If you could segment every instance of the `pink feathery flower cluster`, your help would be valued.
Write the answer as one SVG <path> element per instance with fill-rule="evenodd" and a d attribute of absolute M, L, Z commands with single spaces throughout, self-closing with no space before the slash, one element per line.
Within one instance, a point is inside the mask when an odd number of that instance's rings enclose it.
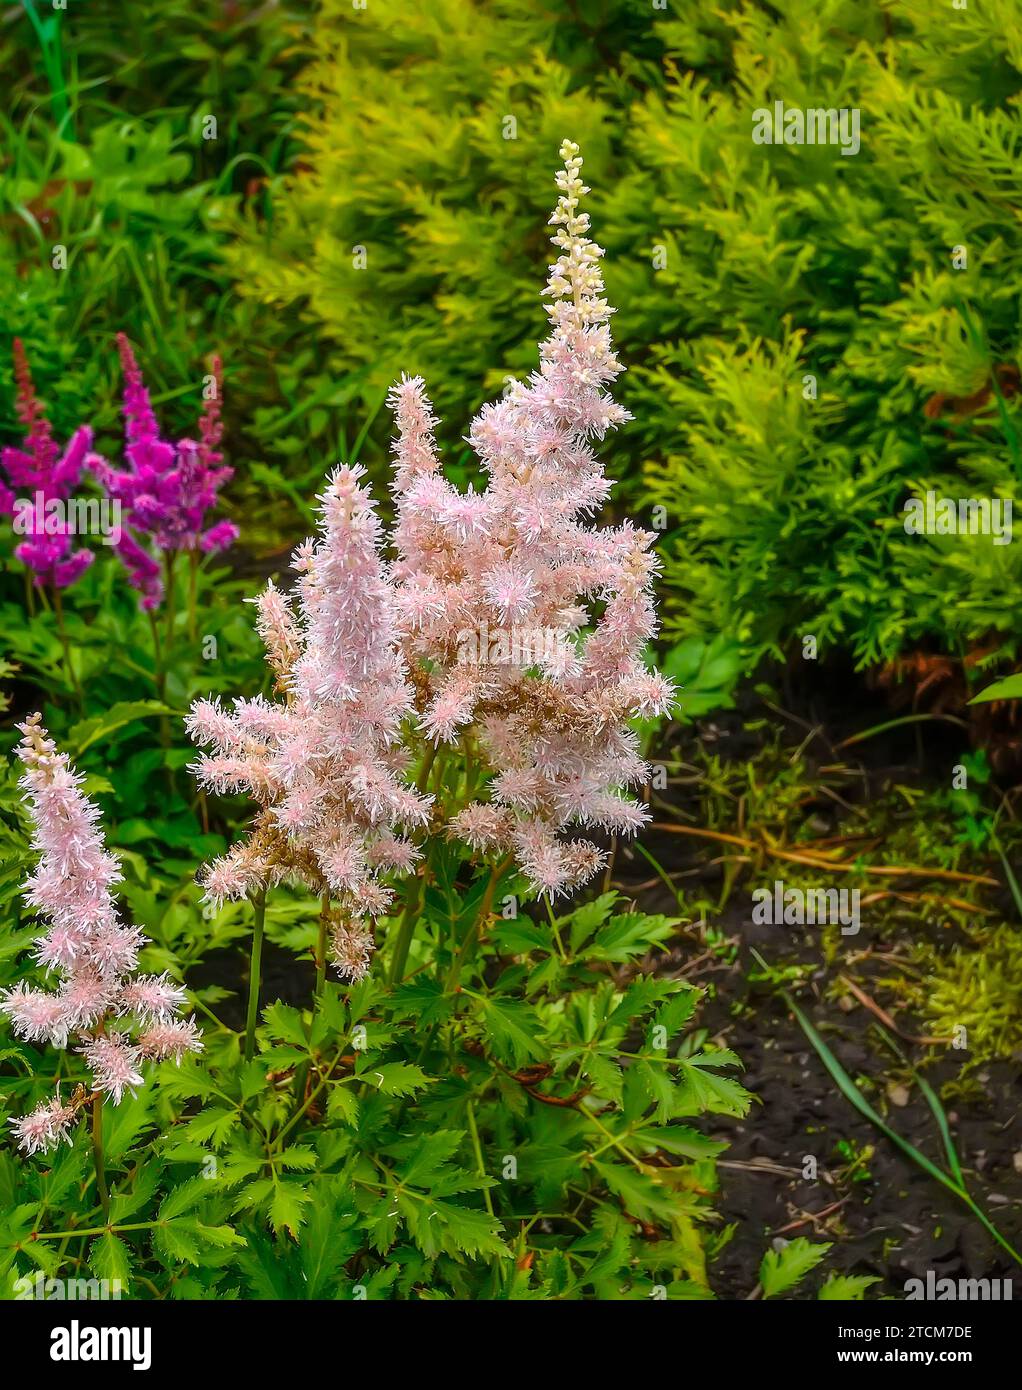
<path fill-rule="evenodd" d="M 568 827 L 597 827 L 615 834 L 633 833 L 649 818 L 645 807 L 624 793 L 648 777 L 629 718 L 659 714 L 672 706 L 672 683 L 643 664 L 642 650 L 657 629 L 651 585 L 659 563 L 650 551 L 655 535 L 628 524 L 602 528 L 585 523 L 604 503 L 611 488 L 590 442 L 631 417 L 604 389 L 622 370 L 613 352 L 599 261 L 604 251 L 590 239 L 577 146 L 564 142 L 552 241 L 560 252 L 546 286 L 552 332 L 541 347 L 540 370 L 479 412 L 468 436 L 489 478 L 484 491 L 460 493 L 444 478 L 434 445 L 435 420 L 421 378 L 403 379 L 390 394 L 398 428 L 394 490 L 397 514 L 396 609 L 403 648 L 410 663 L 425 673 L 421 728 L 434 743 L 452 743 L 467 733 L 485 754 L 492 775 L 488 801 L 472 802 L 453 819 L 452 832 L 478 850 L 512 855 L 536 891 L 549 895 L 569 892 L 595 875 L 605 857 L 592 842 L 563 837 Z"/>
<path fill-rule="evenodd" d="M 11 489 L 0 483 L 0 513 L 17 516 L 16 530 L 28 537 L 15 548 L 16 557 L 34 573 L 34 584 L 40 587 L 47 584 L 62 590 L 76 582 L 93 561 L 92 551 L 74 547 L 72 531 L 61 508 L 47 505 L 53 502 L 66 503 L 78 482 L 92 442 L 92 429 L 85 425 L 76 430 L 63 453 L 54 439 L 43 405 L 37 397 L 22 342 L 15 338 L 13 345 L 16 385 L 16 413 L 26 432 L 22 448 L 7 446 L 0 453 L 0 460 Z M 15 493 L 21 493 L 21 506 L 16 505 Z"/>
<path fill-rule="evenodd" d="M 206 514 L 217 505 L 219 489 L 232 475 L 234 470 L 221 464 L 221 362 L 217 356 L 212 363 L 212 390 L 204 395 L 198 442 L 186 437 L 173 444 L 162 437 L 139 366 L 123 332 L 116 337 L 124 375 L 125 457 L 129 466 L 122 470 L 113 468 L 99 456 L 91 455 L 88 462 L 112 499 L 120 502 L 125 520 L 116 547 L 145 611 L 158 607 L 164 596 L 158 552 L 200 549 L 206 553 L 227 549 L 238 536 L 238 528 L 225 519 L 205 529 Z M 139 537 L 150 537 L 156 554 Z"/>
<path fill-rule="evenodd" d="M 566 834 L 575 826 L 628 835 L 648 820 L 647 809 L 627 793 L 649 776 L 630 719 L 662 713 L 673 704 L 672 684 L 643 663 L 643 649 L 655 633 L 653 534 L 628 524 L 603 528 L 587 524 L 611 490 L 591 443 L 630 417 L 605 390 L 621 369 L 612 351 L 599 262 L 602 250 L 589 239 L 577 147 L 565 142 L 553 241 L 560 252 L 549 279 L 551 335 L 542 346 L 539 372 L 478 415 L 469 435 L 489 478 L 483 491 L 460 492 L 444 478 L 434 443 L 435 420 L 421 380 L 404 378 L 390 394 L 398 426 L 394 483 L 396 563 L 389 570 L 380 557 L 380 525 L 357 468 L 339 468 L 323 497 L 324 536 L 298 549 L 298 611 L 271 585 L 260 598 L 258 624 L 283 702 L 236 700 L 231 711 L 208 699 L 195 703 L 188 722 L 194 740 L 210 749 L 194 767 L 203 785 L 217 792 L 247 792 L 260 806 L 251 837 L 203 870 L 202 881 L 211 900 L 236 899 L 291 876 L 338 902 L 333 951 L 342 976 L 364 976 L 374 941 L 371 923 L 393 900 L 388 878 L 409 872 L 420 854 L 407 832 L 431 828 L 430 799 L 406 784 L 408 715 L 433 747 L 462 740 L 487 763 L 487 794 L 455 815 L 447 830 L 479 852 L 513 858 L 538 893 L 567 893 L 596 874 L 605 856 L 593 842 Z"/>
<path fill-rule="evenodd" d="M 296 879 L 333 898 L 333 961 L 344 978 L 358 979 L 365 975 L 374 943 L 372 920 L 388 909 L 394 895 L 386 879 L 410 872 L 420 853 L 402 831 L 428 823 L 431 801 L 405 783 L 408 755 L 401 743 L 401 727 L 413 704 L 397 639 L 390 577 L 380 554 L 381 527 L 369 494 L 360 483 L 364 468 L 338 467 L 321 497 L 322 535 L 299 546 L 293 563 L 300 576 L 294 604 L 271 584 L 256 601 L 260 631 L 282 700 L 238 699 L 228 711 L 216 700 L 197 700 L 187 721 L 193 740 L 209 749 L 192 768 L 203 785 L 219 793 L 248 793 L 260 806 L 251 837 L 203 869 L 200 879 L 211 902 L 239 898 L 286 879 Z"/>
<path fill-rule="evenodd" d="M 18 1037 L 64 1048 L 75 1038 L 92 1076 L 92 1091 L 116 1103 L 144 1082 L 141 1070 L 144 1060 L 175 1058 L 202 1048 L 193 1018 L 180 1017 L 186 994 L 165 975 L 136 974 L 139 952 L 147 940 L 138 929 L 120 924 L 110 886 L 121 877 L 116 862 L 106 849 L 98 825 L 99 811 L 81 792 L 82 777 L 70 766 L 67 754 L 60 753 L 35 714 L 18 727 L 23 736 L 18 752 L 25 768 L 22 781 L 34 828 L 33 847 L 42 857 L 25 886 L 26 900 L 49 919 L 49 930 L 36 941 L 35 961 L 60 977 L 55 991 L 31 986 L 24 981 L 0 994 L 0 1012 L 8 1016 Z M 30 1153 L 56 1147 L 62 1139 L 71 1142 L 71 1127 L 90 1094 L 81 1086 L 68 1105 L 57 1095 L 29 1114 L 12 1122 L 19 1144 Z"/>

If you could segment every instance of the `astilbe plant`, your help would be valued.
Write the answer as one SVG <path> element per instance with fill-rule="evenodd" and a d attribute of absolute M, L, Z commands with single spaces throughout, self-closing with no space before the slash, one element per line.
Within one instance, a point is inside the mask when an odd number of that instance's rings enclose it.
<path fill-rule="evenodd" d="M 0 512 L 10 515 L 15 511 L 15 493 L 32 504 L 23 511 L 24 522 L 18 526 L 27 537 L 15 549 L 16 556 L 32 573 L 36 587 L 49 586 L 57 593 L 75 583 L 92 563 L 93 555 L 89 548 L 76 547 L 65 517 L 47 504 L 67 502 L 78 483 L 93 441 L 90 426 L 79 426 L 62 452 L 55 440 L 44 407 L 36 394 L 29 365 L 20 339 L 13 340 L 16 386 L 16 411 L 26 435 L 21 447 L 7 446 L 0 453 L 0 462 L 11 488 L 0 483 Z"/>
<path fill-rule="evenodd" d="M 490 779 L 490 801 L 470 799 L 451 816 L 447 831 L 505 866 L 513 857 L 537 894 L 567 893 L 592 878 L 605 858 L 591 841 L 563 839 L 559 832 L 575 824 L 626 834 L 641 828 L 648 813 L 621 791 L 648 776 L 628 717 L 659 714 L 671 707 L 672 684 L 644 666 L 641 650 L 654 633 L 652 532 L 585 525 L 611 489 L 590 442 L 628 417 L 603 388 L 621 371 L 611 347 L 599 260 L 603 250 L 589 238 L 577 145 L 563 143 L 552 240 L 560 253 L 546 284 L 552 333 L 542 346 L 540 370 L 478 416 L 469 435 L 490 478 L 485 491 L 460 493 L 444 479 L 433 443 L 434 419 L 420 379 L 404 379 L 391 393 L 398 425 L 394 487 L 398 560 L 391 571 L 380 558 L 380 525 L 357 466 L 337 469 L 321 501 L 325 535 L 298 550 L 298 616 L 272 584 L 259 600 L 259 626 L 285 703 L 238 699 L 230 712 L 214 701 L 197 701 L 187 723 L 195 741 L 214 749 L 194 766 L 202 785 L 219 793 L 244 791 L 261 805 L 251 837 L 201 874 L 210 901 L 256 897 L 258 942 L 265 889 L 291 875 L 323 895 L 321 935 L 331 925 L 333 956 L 343 977 L 361 979 L 375 943 L 371 923 L 392 904 L 386 876 L 408 873 L 420 855 L 413 842 L 394 831 L 428 824 L 430 799 L 400 780 L 410 761 L 400 728 L 415 706 L 427 777 L 437 748 L 469 734 Z M 492 665 L 465 647 L 513 627 L 540 636 L 537 663 Z M 400 979 L 415 915 L 406 911 L 391 973 Z"/>
<path fill-rule="evenodd" d="M 18 727 L 23 736 L 18 752 L 25 769 L 22 782 L 34 829 L 33 848 L 42 855 L 24 890 L 29 904 L 49 918 L 49 930 L 36 941 L 35 961 L 60 978 L 56 991 L 20 982 L 0 996 L 0 1012 L 8 1016 L 18 1037 L 64 1049 L 72 1042 L 85 1061 L 91 1079 L 65 1100 L 59 1092 L 26 1115 L 12 1121 L 19 1146 L 29 1153 L 45 1152 L 70 1139 L 80 1109 L 93 1102 L 98 1186 L 105 1193 L 100 1143 L 103 1101 L 116 1104 L 143 1084 L 143 1061 L 177 1059 L 202 1047 L 193 1019 L 180 1017 L 186 994 L 167 977 L 137 973 L 139 953 L 147 940 L 137 928 L 120 923 L 110 887 L 121 877 L 116 861 L 104 846 L 97 807 L 80 791 L 83 778 L 56 747 L 36 713 Z"/>
<path fill-rule="evenodd" d="M 257 1288 L 275 1296 L 309 1296 L 305 1262 L 336 1246 L 373 1297 L 436 1288 L 456 1297 L 649 1296 L 648 1267 L 671 1267 L 671 1297 L 708 1297 L 704 1250 L 696 1233 L 713 1178 L 682 1163 L 710 1161 L 722 1146 L 680 1120 L 707 1112 L 746 1114 L 750 1097 L 723 1075 L 738 1059 L 721 1048 L 666 1049 L 691 1017 L 699 991 L 683 980 L 641 974 L 652 952 L 673 935 L 677 920 L 617 909 L 613 890 L 558 919 L 551 901 L 590 879 L 605 859 L 598 845 L 572 837 L 576 825 L 621 835 L 642 825 L 646 810 L 626 795 L 647 773 L 628 720 L 668 708 L 671 684 L 643 665 L 642 650 L 654 631 L 652 537 L 628 525 L 602 529 L 586 523 L 610 489 L 590 444 L 626 418 L 604 389 L 615 375 L 596 247 L 587 236 L 577 147 L 566 143 L 554 224 L 558 258 L 548 281 L 553 327 L 535 376 L 479 415 L 471 435 L 489 477 L 483 491 L 457 492 L 442 476 L 433 441 L 434 418 L 418 379 L 396 385 L 395 558 L 384 559 L 380 524 L 357 466 L 340 466 L 321 496 L 321 535 L 296 551 L 297 586 L 290 597 L 270 584 L 257 600 L 257 621 L 274 679 L 274 697 L 195 702 L 187 724 L 203 751 L 194 768 L 208 790 L 249 795 L 259 806 L 250 833 L 199 873 L 211 903 L 251 896 L 255 910 L 243 1065 L 227 1097 L 243 1111 L 253 1069 L 275 1080 L 256 1127 L 230 1142 L 231 1112 L 196 1117 L 186 1132 L 205 1136 L 223 1120 L 234 1209 L 264 1213 L 275 1233 L 298 1237 L 298 1252 L 249 1228 L 243 1264 Z M 321 898 L 317 928 L 302 893 L 288 905 L 292 942 L 316 940 L 317 981 L 309 1014 L 276 1003 L 259 1013 L 261 958 L 269 889 L 290 880 Z M 526 660 L 491 661 L 490 633 L 514 641 L 514 629 L 544 634 Z M 530 894 L 545 896 L 551 926 L 534 923 L 517 905 Z M 500 1184 L 493 1175 L 494 1153 L 522 1162 L 520 1180 Z M 291 1136 L 301 1125 L 330 1170 L 304 1179 L 314 1151 Z M 635 1220 L 665 1237 L 651 1253 L 638 1249 Z M 385 926 L 386 974 L 370 964 L 380 926 Z M 220 1095 L 198 1077 L 184 1077 L 184 1094 Z M 324 978 L 330 952 L 346 989 Z"/>
<path fill-rule="evenodd" d="M 145 611 L 157 608 L 163 600 L 166 583 L 172 582 L 173 559 L 178 552 L 214 552 L 229 547 L 239 534 L 236 526 L 227 519 L 206 527 L 206 514 L 217 505 L 219 490 L 234 472 L 221 461 L 221 365 L 218 357 L 212 363 L 210 392 L 205 393 L 197 441 L 186 437 L 172 443 L 162 437 L 139 366 L 126 336 L 122 332 L 117 339 L 124 378 L 125 456 L 128 467 L 117 470 L 99 455 L 91 454 L 87 462 L 112 499 L 120 503 L 124 517 L 117 550 Z M 143 543 L 148 537 L 153 549 Z"/>

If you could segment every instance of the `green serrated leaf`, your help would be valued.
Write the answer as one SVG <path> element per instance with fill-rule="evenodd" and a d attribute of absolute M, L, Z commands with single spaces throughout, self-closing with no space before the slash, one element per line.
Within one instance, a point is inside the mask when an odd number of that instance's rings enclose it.
<path fill-rule="evenodd" d="M 759 1272 L 759 1281 L 766 1298 L 773 1297 L 794 1287 L 814 1268 L 824 1259 L 831 1246 L 830 1242 L 814 1244 L 804 1237 L 797 1237 L 778 1251 L 773 1250 L 767 1251 L 762 1260 Z"/>

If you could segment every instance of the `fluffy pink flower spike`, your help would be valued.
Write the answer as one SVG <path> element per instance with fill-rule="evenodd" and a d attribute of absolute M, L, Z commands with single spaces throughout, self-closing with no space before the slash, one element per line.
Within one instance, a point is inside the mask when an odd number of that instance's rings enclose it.
<path fill-rule="evenodd" d="M 134 974 L 145 938 L 138 929 L 120 924 L 110 887 L 121 877 L 116 862 L 106 849 L 98 826 L 99 810 L 81 793 L 81 779 L 47 734 L 37 713 L 18 726 L 23 736 L 18 754 L 26 770 L 21 780 L 34 828 L 33 847 L 42 857 L 24 886 L 27 902 L 49 920 L 49 930 L 36 941 L 35 960 L 59 978 L 55 991 L 31 986 L 24 981 L 0 994 L 0 1012 L 9 1018 L 17 1037 L 65 1049 L 73 1038 L 92 1075 L 92 1092 L 116 1103 L 144 1082 L 140 1067 L 146 1058 L 175 1059 L 202 1047 L 193 1019 L 180 1018 L 185 992 L 164 976 Z M 45 1152 L 70 1138 L 78 1111 L 91 1097 L 82 1085 L 66 1105 L 58 1094 L 28 1115 L 12 1121 L 19 1145 L 27 1152 Z"/>
<path fill-rule="evenodd" d="M 585 521 L 604 503 L 611 488 L 591 444 L 630 418 L 605 389 L 622 370 L 612 350 L 600 263 L 604 251 L 590 239 L 577 146 L 564 142 L 552 240 L 559 253 L 546 284 L 551 333 L 541 347 L 539 371 L 478 414 L 468 435 L 490 480 L 484 492 L 461 494 L 444 479 L 434 445 L 435 420 L 421 380 L 404 378 L 390 393 L 398 430 L 393 487 L 397 512 L 396 603 L 403 647 L 427 694 L 421 709 L 421 728 L 437 744 L 468 735 L 483 747 L 492 775 L 489 803 L 472 803 L 453 820 L 451 830 L 478 851 L 512 853 L 537 892 L 567 893 L 597 873 L 604 855 L 587 840 L 564 841 L 560 832 L 571 826 L 594 826 L 615 834 L 631 834 L 649 818 L 645 808 L 623 793 L 648 777 L 629 718 L 665 712 L 673 701 L 672 683 L 643 664 L 642 651 L 657 629 L 651 586 L 659 561 L 649 552 L 656 536 L 631 526 L 597 527 Z"/>
<path fill-rule="evenodd" d="M 480 853 L 513 855 L 537 892 L 567 893 L 596 874 L 604 857 L 594 843 L 562 834 L 576 825 L 632 834 L 649 815 L 626 791 L 649 775 L 628 720 L 669 708 L 672 684 L 643 665 L 642 650 L 654 633 L 652 532 L 586 524 L 611 489 L 590 442 L 629 418 L 605 390 L 621 369 L 611 349 L 599 259 L 603 251 L 589 239 L 577 147 L 565 143 L 553 240 L 560 252 L 547 286 L 551 327 L 536 374 L 478 415 L 469 436 L 489 477 L 485 491 L 460 493 L 443 477 L 434 442 L 435 419 L 420 380 L 404 378 L 390 393 L 398 428 L 394 484 L 397 560 L 391 570 L 380 559 L 380 524 L 357 468 L 338 468 L 321 500 L 324 534 L 296 551 L 297 605 L 270 586 L 258 601 L 260 630 L 282 703 L 237 699 L 231 711 L 210 700 L 195 703 L 188 722 L 194 740 L 209 749 L 194 766 L 201 782 L 215 792 L 248 792 L 260 806 L 251 837 L 202 871 L 209 899 L 239 898 L 290 876 L 338 905 L 330 908 L 334 959 L 343 978 L 360 979 L 368 969 L 375 919 L 393 900 L 389 880 L 411 870 L 419 854 L 406 832 L 428 826 L 431 801 L 402 780 L 410 757 L 401 742 L 405 716 L 416 712 L 420 731 L 435 746 L 466 738 L 487 761 L 489 800 L 472 802 L 454 817 L 448 829 Z"/>
<path fill-rule="evenodd" d="M 420 855 L 403 831 L 427 823 L 431 803 L 403 780 L 408 758 L 400 744 L 401 724 L 413 706 L 397 639 L 391 579 L 380 554 L 380 524 L 367 490 L 361 485 L 364 468 L 338 467 L 321 498 L 322 535 L 298 548 L 293 563 L 300 576 L 295 606 L 270 583 L 257 602 L 259 628 L 283 703 L 238 699 L 230 712 L 211 700 L 196 701 L 187 722 L 194 741 L 211 749 L 193 767 L 201 783 L 216 792 L 246 792 L 260 805 L 251 837 L 205 868 L 200 877 L 210 901 L 237 898 L 290 877 L 337 901 L 330 920 L 334 963 L 343 977 L 357 980 L 366 974 L 373 944 L 372 920 L 387 910 L 394 896 L 387 879 L 409 873 Z"/>

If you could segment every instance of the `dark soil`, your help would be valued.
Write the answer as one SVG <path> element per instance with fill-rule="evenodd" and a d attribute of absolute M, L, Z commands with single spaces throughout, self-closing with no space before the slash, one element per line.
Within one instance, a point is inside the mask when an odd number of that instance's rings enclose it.
<path fill-rule="evenodd" d="M 869 1294 L 904 1297 L 905 1280 L 934 1271 L 934 1277 L 1010 1278 L 1018 1269 L 962 1204 L 858 1114 L 837 1088 L 794 1017 L 768 987 L 748 984 L 747 975 L 756 968 L 749 945 L 771 960 L 819 960 L 818 945 L 788 929 L 738 920 L 732 926 L 743 945 L 733 970 L 712 975 L 716 996 L 703 1007 L 698 1020 L 744 1060 L 744 1084 L 759 1100 L 746 1120 L 718 1120 L 714 1135 L 730 1144 L 720 1165 L 720 1217 L 738 1228 L 714 1267 L 711 1281 L 720 1298 L 747 1298 L 756 1287 L 759 1262 L 775 1237 L 834 1241 L 824 1269 L 881 1277 Z M 1019 1116 L 1022 1064 L 996 1061 L 978 1071 L 984 1098 L 948 1104 L 951 1131 L 972 1196 L 1016 1247 L 1022 1234 L 1022 1175 L 1014 1170 L 1013 1155 L 1020 1146 Z M 894 1105 L 885 1097 L 883 1080 L 893 1065 L 872 1029 L 874 1016 L 862 1006 L 847 1014 L 823 996 L 830 972 L 822 964 L 797 1001 L 848 1073 L 861 1084 L 867 1078 L 881 1083 L 868 1097 L 889 1125 L 940 1167 L 945 1167 L 941 1141 L 930 1108 L 916 1087 L 909 1087 L 908 1104 Z M 869 1179 L 850 1182 L 839 1174 L 849 1161 L 836 1148 L 841 1141 L 874 1151 L 864 1166 Z M 949 1056 L 924 1071 L 936 1091 L 959 1071 Z M 818 1177 L 811 1181 L 802 1176 L 807 1155 L 815 1157 Z M 800 1296 L 812 1298 L 823 1275 L 813 1274 Z M 735 1003 L 752 1005 L 735 1020 Z M 925 1054 L 902 1044 L 915 1062 Z M 690 949 L 677 951 L 681 965 Z M 830 1212 L 814 1222 L 812 1213 Z"/>
<path fill-rule="evenodd" d="M 905 1066 L 884 1046 L 875 1014 L 855 1000 L 847 1013 L 828 988 L 836 976 L 846 972 L 841 948 L 828 966 L 819 928 L 754 924 L 750 894 L 740 880 L 721 918 L 710 923 L 739 947 L 733 965 L 714 958 L 692 969 L 693 959 L 706 949 L 691 941 L 679 942 L 658 970 L 678 970 L 708 991 L 696 1021 L 744 1061 L 744 1084 L 759 1100 L 746 1120 L 718 1119 L 713 1133 L 730 1144 L 720 1161 L 719 1215 L 737 1229 L 711 1270 L 711 1284 L 722 1298 L 758 1296 L 758 1267 L 763 1255 L 777 1238 L 834 1242 L 826 1260 L 792 1297 L 813 1298 L 828 1272 L 879 1276 L 866 1297 L 904 1298 L 909 1277 L 1012 1279 L 1022 1299 L 1020 1270 L 963 1204 L 899 1150 L 844 1098 L 797 1021 L 773 986 L 748 980 L 759 971 L 752 947 L 772 966 L 808 962 L 810 984 L 794 990 L 796 1002 L 886 1123 L 945 1171 L 947 1163 L 933 1113 Z M 1022 1057 L 1016 1056 L 974 1068 L 968 1099 L 946 1100 L 950 1128 L 970 1194 L 1016 1250 L 1022 1243 L 1022 1159 Z M 855 750 L 863 759 L 863 804 L 887 778 L 946 787 L 950 769 L 968 745 L 969 733 L 950 725 L 929 724 L 891 732 Z M 820 761 L 830 758 L 839 739 L 892 716 L 875 697 L 865 709 L 861 684 L 850 679 L 843 690 L 816 691 L 791 718 L 792 745 L 803 744 L 815 726 Z M 719 846 L 654 831 L 642 841 L 669 875 L 688 870 L 680 884 L 721 887 Z M 964 1054 L 914 1045 L 899 1037 L 898 1045 L 936 1091 L 961 1076 Z M 737 714 L 685 731 L 685 740 L 716 741 L 736 758 L 752 756 L 757 741 Z M 649 911 L 677 911 L 662 884 L 637 893 L 639 905 Z M 649 863 L 631 855 L 618 866 L 621 887 L 649 879 Z M 851 1157 L 838 1144 L 874 1149 L 855 1181 L 845 1173 Z M 856 966 L 856 981 L 874 998 L 869 960 Z M 925 1031 L 902 1011 L 896 1021 L 909 1036 Z M 877 953 L 897 945 L 894 936 L 869 942 Z M 816 1180 L 802 1176 L 809 1155 L 816 1159 Z M 829 712 L 827 724 L 817 720 L 818 704 Z"/>

